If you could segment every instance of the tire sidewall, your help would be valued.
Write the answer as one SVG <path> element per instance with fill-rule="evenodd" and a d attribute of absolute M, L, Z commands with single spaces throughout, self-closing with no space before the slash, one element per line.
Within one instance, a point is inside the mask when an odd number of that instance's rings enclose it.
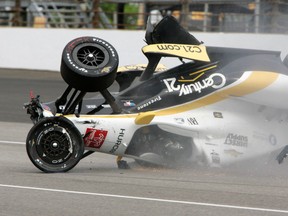
<path fill-rule="evenodd" d="M 119 61 L 118 55 L 116 50 L 111 44 L 104 40 L 96 37 L 79 37 L 69 42 L 65 47 L 62 54 L 61 69 L 61 74 L 66 83 L 75 88 L 79 90 L 89 92 L 100 91 L 109 87 L 113 83 L 115 79 Z M 85 49 L 85 45 L 87 47 L 92 47 L 97 49 L 104 54 L 104 59 L 102 63 L 96 67 L 86 65 L 82 63 L 79 59 L 77 55 L 79 50 Z"/>
<path fill-rule="evenodd" d="M 49 173 L 58 172 L 65 172 L 71 169 L 79 162 L 82 157 L 84 150 L 84 146 L 81 134 L 73 124 L 67 119 L 63 117 L 54 117 L 50 118 L 46 118 L 40 121 L 32 127 L 28 134 L 26 141 L 26 150 L 30 160 L 36 167 L 42 171 Z M 48 131 L 48 133 L 58 128 L 63 128 L 71 140 L 70 145 L 72 151 L 68 158 L 64 160 L 64 162 L 53 163 L 49 163 L 43 159 L 43 156 L 38 150 L 41 143 L 39 143 L 41 140 L 41 136 Z"/>

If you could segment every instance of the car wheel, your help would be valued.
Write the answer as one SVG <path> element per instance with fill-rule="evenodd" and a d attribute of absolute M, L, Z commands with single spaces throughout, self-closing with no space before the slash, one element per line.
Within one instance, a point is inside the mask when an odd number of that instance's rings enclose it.
<path fill-rule="evenodd" d="M 116 74 L 119 61 L 117 52 L 113 46 L 109 43 L 102 39 L 94 37 L 81 37 L 73 40 L 68 43 L 65 47 L 62 54 L 61 69 L 61 74 L 66 83 L 76 89 L 87 92 L 94 92 L 103 90 L 109 87 L 114 81 L 116 77 Z"/>
<path fill-rule="evenodd" d="M 42 171 L 50 173 L 55 172 L 65 172 L 71 169 L 79 162 L 82 157 L 84 150 L 84 146 L 82 137 L 80 133 L 76 127 L 67 119 L 63 117 L 53 117 L 49 118 L 45 118 L 34 125 L 28 134 L 26 142 L 26 147 L 27 153 L 30 159 L 35 166 Z"/>

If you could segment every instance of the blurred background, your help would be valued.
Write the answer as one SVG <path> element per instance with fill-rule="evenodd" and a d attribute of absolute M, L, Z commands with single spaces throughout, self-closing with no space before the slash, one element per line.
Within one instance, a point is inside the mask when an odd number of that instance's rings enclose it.
<path fill-rule="evenodd" d="M 147 18 L 150 14 L 152 22 L 158 22 L 165 14 L 170 14 L 176 17 L 182 25 L 189 31 L 210 32 L 231 32 L 254 33 L 271 33 L 288 34 L 288 0 L 187 0 L 160 0 L 156 1 L 148 0 L 44 0 L 0 0 L 0 26 L 34 27 L 35 28 L 76 28 L 99 29 L 118 29 L 141 30 L 145 29 Z"/>

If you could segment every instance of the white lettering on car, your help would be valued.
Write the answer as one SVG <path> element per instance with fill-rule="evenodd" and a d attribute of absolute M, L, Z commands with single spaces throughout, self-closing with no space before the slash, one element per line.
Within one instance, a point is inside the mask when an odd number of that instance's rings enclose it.
<path fill-rule="evenodd" d="M 116 142 L 112 148 L 109 152 L 113 154 L 119 147 L 122 143 L 124 135 L 125 129 L 120 129 L 120 133 L 118 135 Z"/>
<path fill-rule="evenodd" d="M 176 84 L 176 78 L 168 78 L 163 80 L 165 85 L 166 85 L 168 92 L 172 92 L 179 91 L 179 96 L 191 94 L 195 92 L 200 93 L 204 89 L 211 87 L 214 89 L 218 89 L 223 87 L 226 83 L 226 79 L 224 75 L 219 73 L 216 73 L 212 74 L 208 77 L 207 78 L 200 81 L 187 84 L 187 83 L 180 84 Z M 220 82 L 216 84 L 214 80 L 216 78 L 220 78 L 221 80 Z"/>

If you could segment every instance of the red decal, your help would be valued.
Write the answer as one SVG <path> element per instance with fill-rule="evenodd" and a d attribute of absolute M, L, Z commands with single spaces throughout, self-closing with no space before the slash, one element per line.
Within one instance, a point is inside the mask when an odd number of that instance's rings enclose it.
<path fill-rule="evenodd" d="M 107 135 L 108 131 L 104 130 L 99 130 L 92 128 L 87 128 L 86 131 L 84 138 L 84 142 L 86 147 L 99 148 L 101 147 L 105 140 Z"/>

